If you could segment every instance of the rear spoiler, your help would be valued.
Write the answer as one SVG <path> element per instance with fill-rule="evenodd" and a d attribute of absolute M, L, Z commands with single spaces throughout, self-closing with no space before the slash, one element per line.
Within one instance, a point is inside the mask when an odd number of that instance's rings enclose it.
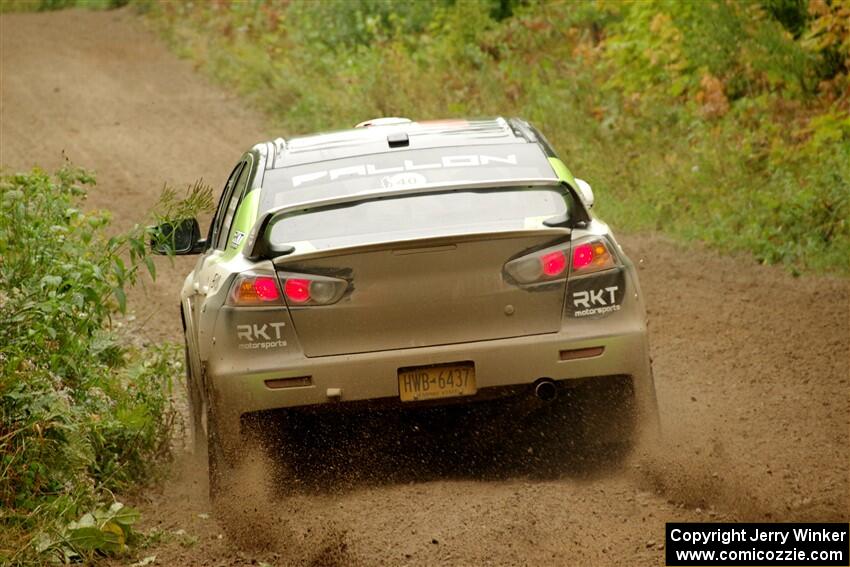
<path fill-rule="evenodd" d="M 431 184 L 414 187 L 400 187 L 361 192 L 317 200 L 299 202 L 271 209 L 260 216 L 247 236 L 244 252 L 246 258 L 253 261 L 273 258 L 294 252 L 294 247 L 284 244 L 274 244 L 268 241 L 269 227 L 279 218 L 295 214 L 302 214 L 309 211 L 331 208 L 386 198 L 433 193 L 443 193 L 470 190 L 502 189 L 515 186 L 521 187 L 534 186 L 564 187 L 575 197 L 574 189 L 568 184 L 548 178 L 539 178 L 535 179 L 507 180 L 467 183 L 459 182 Z M 582 210 L 583 215 L 588 214 Z"/>

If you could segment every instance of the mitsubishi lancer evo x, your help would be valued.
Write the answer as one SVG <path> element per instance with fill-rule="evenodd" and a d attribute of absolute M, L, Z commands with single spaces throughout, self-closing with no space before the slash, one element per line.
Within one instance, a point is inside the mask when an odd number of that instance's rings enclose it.
<path fill-rule="evenodd" d="M 592 214 L 594 198 L 589 184 L 573 176 L 537 129 L 519 119 L 416 121 L 385 117 L 361 124 L 354 129 L 257 144 L 241 157 L 226 182 L 208 233 L 202 240 L 197 220 L 181 220 L 155 228 L 155 252 L 200 255 L 182 288 L 180 303 L 185 334 L 189 398 L 194 438 L 207 441 L 213 492 L 241 458 L 241 424 L 253 415 L 269 411 L 336 410 L 356 405 L 408 412 L 418 408 L 522 397 L 541 409 L 572 401 L 566 411 L 581 417 L 562 433 L 592 442 L 629 444 L 641 423 L 655 423 L 657 417 L 643 300 L 635 269 L 607 227 Z"/>

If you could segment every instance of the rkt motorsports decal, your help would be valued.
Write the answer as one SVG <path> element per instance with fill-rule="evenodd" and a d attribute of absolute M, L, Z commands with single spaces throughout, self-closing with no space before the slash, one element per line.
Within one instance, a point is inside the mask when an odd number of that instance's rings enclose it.
<path fill-rule="evenodd" d="M 568 291 L 568 314 L 572 317 L 577 318 L 603 316 L 620 310 L 625 291 L 625 278 L 622 270 L 618 269 L 614 271 L 585 277 L 570 281 Z"/>
<path fill-rule="evenodd" d="M 284 322 L 275 322 L 277 323 L 259 324 L 253 324 L 237 325 L 236 330 L 237 338 L 239 342 L 238 348 L 242 350 L 269 349 L 274 348 L 285 347 L 287 343 L 283 336 L 282 328 L 286 326 Z"/>

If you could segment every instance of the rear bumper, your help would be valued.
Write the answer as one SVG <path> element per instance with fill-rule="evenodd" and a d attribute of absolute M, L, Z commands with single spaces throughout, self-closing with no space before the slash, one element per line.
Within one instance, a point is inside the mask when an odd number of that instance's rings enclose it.
<path fill-rule="evenodd" d="M 236 426 L 241 415 L 258 411 L 351 402 L 399 400 L 398 368 L 467 361 L 474 361 L 478 393 L 473 396 L 446 399 L 455 402 L 462 400 L 472 401 L 489 398 L 488 393 L 507 386 L 529 385 L 541 378 L 566 381 L 598 376 L 627 375 L 632 378 L 639 412 L 654 414 L 656 410 L 654 384 L 649 360 L 646 328 L 636 309 L 601 319 L 577 322 L 556 333 L 449 345 L 402 349 L 368 353 L 307 358 L 302 355 L 274 358 L 259 356 L 252 360 L 241 357 L 235 365 L 227 356 L 211 360 L 206 372 L 217 414 L 222 425 Z M 561 351 L 604 346 L 602 354 L 588 358 L 562 360 Z M 268 388 L 266 380 L 308 377 L 298 385 L 281 388 Z M 411 402 L 400 405 L 414 407 L 426 402 Z"/>

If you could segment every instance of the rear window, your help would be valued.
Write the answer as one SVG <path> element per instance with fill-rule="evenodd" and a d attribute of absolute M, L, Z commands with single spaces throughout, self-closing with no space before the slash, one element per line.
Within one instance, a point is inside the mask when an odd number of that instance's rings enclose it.
<path fill-rule="evenodd" d="M 368 201 L 338 207 L 312 211 L 282 218 L 272 225 L 270 239 L 273 243 L 294 245 L 298 251 L 317 250 L 398 240 L 489 232 L 500 232 L 541 227 L 544 220 L 570 213 L 569 196 L 554 188 L 546 189 L 535 188 L 455 192 L 417 195 Z"/>

